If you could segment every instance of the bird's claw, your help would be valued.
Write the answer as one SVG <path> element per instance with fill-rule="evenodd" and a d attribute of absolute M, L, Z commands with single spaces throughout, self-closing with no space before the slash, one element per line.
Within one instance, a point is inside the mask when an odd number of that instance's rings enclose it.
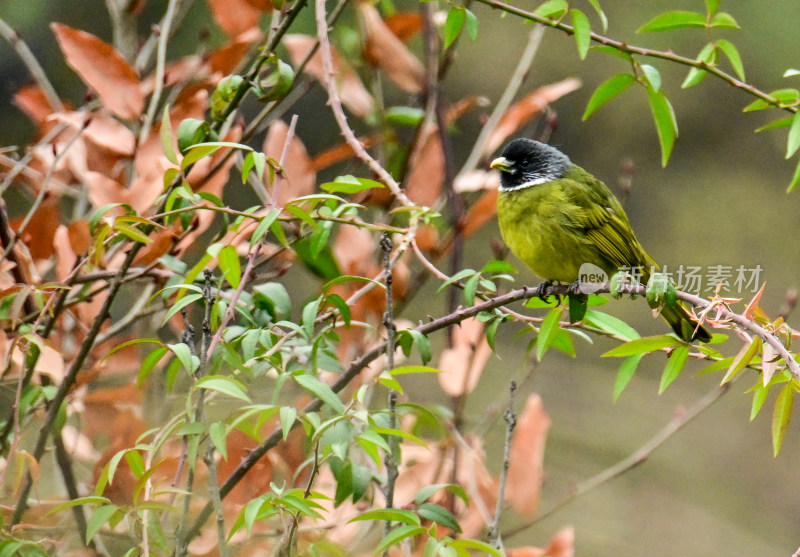
<path fill-rule="evenodd" d="M 553 285 L 551 281 L 544 281 L 540 283 L 536 289 L 536 296 L 541 300 L 546 303 L 547 303 L 550 295 L 547 292 L 548 288 Z"/>
<path fill-rule="evenodd" d="M 577 296 L 583 294 L 580 288 L 580 281 L 576 280 L 575 282 L 571 283 L 568 287 L 566 292 L 568 296 Z"/>

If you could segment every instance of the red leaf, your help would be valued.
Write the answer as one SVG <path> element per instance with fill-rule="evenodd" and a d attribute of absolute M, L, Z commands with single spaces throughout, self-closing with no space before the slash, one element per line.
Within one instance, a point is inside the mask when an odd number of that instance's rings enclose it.
<path fill-rule="evenodd" d="M 105 107 L 120 118 L 127 120 L 136 120 L 144 109 L 144 95 L 141 88 L 139 77 L 125 59 L 114 47 L 91 34 L 62 24 L 52 23 L 51 27 L 68 64 L 81 77 L 82 81 L 95 91 Z"/>

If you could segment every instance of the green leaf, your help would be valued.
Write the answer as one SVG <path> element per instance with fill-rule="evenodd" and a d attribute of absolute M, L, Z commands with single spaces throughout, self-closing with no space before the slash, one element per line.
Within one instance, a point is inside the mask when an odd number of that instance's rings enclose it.
<path fill-rule="evenodd" d="M 643 73 L 647 83 L 651 86 L 654 91 L 658 92 L 660 89 L 662 80 L 659 71 L 654 66 L 647 64 L 642 64 L 640 67 Z"/>
<path fill-rule="evenodd" d="M 751 409 L 750 421 L 753 421 L 763 406 L 767 398 L 769 391 L 769 386 L 765 386 L 762 382 L 758 382 L 753 389 L 753 399 Z"/>
<path fill-rule="evenodd" d="M 132 240 L 144 244 L 148 244 L 154 241 L 147 235 L 134 226 L 129 225 L 121 222 L 115 222 L 112 229 L 116 230 Z"/>
<path fill-rule="evenodd" d="M 272 208 L 265 216 L 261 218 L 256 228 L 251 237 L 250 244 L 251 248 L 261 240 L 276 220 L 280 214 L 280 209 Z"/>
<path fill-rule="evenodd" d="M 789 127 L 791 126 L 793 121 L 793 117 L 784 117 L 773 121 L 760 127 L 754 131 L 759 132 L 782 128 Z"/>
<path fill-rule="evenodd" d="M 193 373 L 199 365 L 199 357 L 192 355 L 190 347 L 184 343 L 177 343 L 175 344 L 168 344 L 167 347 L 172 351 L 183 366 L 189 373 Z"/>
<path fill-rule="evenodd" d="M 417 126 L 421 122 L 426 112 L 420 108 L 404 106 L 394 106 L 387 109 L 384 114 L 387 122 L 394 125 L 411 126 Z"/>
<path fill-rule="evenodd" d="M 790 421 L 795 394 L 795 391 L 791 383 L 787 383 L 781 390 L 776 400 L 773 412 L 772 425 L 772 435 L 774 456 L 777 456 L 784 439 Z"/>
<path fill-rule="evenodd" d="M 471 40 L 477 40 L 479 20 L 472 11 L 465 7 L 466 21 L 466 28 Z"/>
<path fill-rule="evenodd" d="M 705 0 L 706 5 L 709 16 L 712 16 L 718 11 L 720 0 Z"/>
<path fill-rule="evenodd" d="M 574 31 L 574 35 L 579 55 L 582 60 L 586 58 L 591 44 L 591 27 L 588 17 L 581 11 L 577 9 L 572 9 L 571 12 Z"/>
<path fill-rule="evenodd" d="M 227 428 L 225 423 L 216 422 L 209 425 L 209 435 L 213 444 L 224 460 L 227 460 Z"/>
<path fill-rule="evenodd" d="M 569 322 L 572 324 L 582 320 L 587 310 L 588 306 L 587 302 L 588 296 L 584 294 L 577 295 L 571 295 L 568 297 L 569 315 Z"/>
<path fill-rule="evenodd" d="M 753 359 L 760 351 L 762 344 L 762 338 L 755 336 L 749 344 L 743 346 L 733 361 L 725 376 L 724 376 L 720 384 L 724 384 L 732 379 L 742 371 Z"/>
<path fill-rule="evenodd" d="M 458 522 L 454 515 L 447 509 L 437 504 L 431 503 L 424 503 L 419 506 L 418 511 L 419 516 L 450 529 L 457 533 L 462 531 Z"/>
<path fill-rule="evenodd" d="M 448 12 L 444 28 L 444 47 L 449 48 L 459 36 L 463 27 L 466 16 L 464 6 L 452 6 Z"/>
<path fill-rule="evenodd" d="M 241 267 L 239 257 L 235 247 L 231 245 L 227 245 L 222 249 L 218 255 L 219 266 L 224 275 L 227 282 L 235 289 L 239 287 L 241 280 Z"/>
<path fill-rule="evenodd" d="M 178 164 L 178 159 L 174 149 L 175 141 L 175 137 L 173 132 L 169 115 L 169 106 L 165 105 L 163 111 L 160 132 L 160 138 L 163 152 L 169 161 L 174 164 Z"/>
<path fill-rule="evenodd" d="M 707 22 L 706 17 L 702 14 L 694 12 L 676 10 L 663 13 L 657 16 L 638 29 L 636 33 L 653 32 L 657 32 L 683 28 L 706 27 Z"/>
<path fill-rule="evenodd" d="M 712 28 L 724 28 L 739 29 L 740 27 L 734 18 L 730 14 L 723 12 L 721 12 L 714 15 L 712 19 L 710 24 Z"/>
<path fill-rule="evenodd" d="M 414 502 L 418 505 L 425 502 L 434 494 L 443 489 L 451 492 L 460 498 L 465 504 L 469 505 L 469 496 L 464 488 L 456 484 L 433 484 L 425 486 L 419 489 L 414 498 Z"/>
<path fill-rule="evenodd" d="M 589 2 L 595 10 L 600 18 L 603 30 L 603 32 L 607 31 L 608 24 L 608 20 L 605 14 L 600 5 L 598 0 L 589 0 Z"/>
<path fill-rule="evenodd" d="M 441 373 L 441 370 L 435 368 L 424 366 L 401 366 L 388 371 L 392 376 L 397 375 L 407 374 L 428 373 Z"/>
<path fill-rule="evenodd" d="M 625 357 L 648 353 L 666 348 L 680 345 L 681 341 L 674 336 L 670 335 L 658 335 L 639 338 L 628 342 L 613 349 L 602 355 L 602 357 Z"/>
<path fill-rule="evenodd" d="M 412 344 L 416 347 L 423 363 L 426 364 L 432 359 L 432 351 L 429 339 L 422 333 L 413 329 L 409 329 L 401 331 L 400 343 L 406 355 L 410 355 L 410 349 Z"/>
<path fill-rule="evenodd" d="M 170 308 L 161 320 L 161 326 L 164 326 L 168 322 L 171 317 L 180 311 L 185 307 L 202 299 L 204 294 L 198 294 L 191 294 L 179 299 L 174 303 L 173 303 Z"/>
<path fill-rule="evenodd" d="M 321 299 L 318 297 L 306 304 L 303 309 L 302 314 L 302 320 L 303 328 L 308 338 L 312 338 L 315 327 L 315 323 L 321 303 Z"/>
<path fill-rule="evenodd" d="M 689 71 L 684 81 L 680 87 L 684 89 L 689 88 L 698 84 L 709 75 L 707 71 L 693 66 Z M 696 59 L 699 62 L 704 62 L 710 66 L 715 64 L 718 57 L 714 43 L 708 43 L 703 48 L 698 55 Z"/>
<path fill-rule="evenodd" d="M 665 94 L 661 91 L 656 91 L 651 87 L 647 86 L 646 89 L 650 102 L 651 109 L 656 127 L 662 152 L 662 166 L 666 166 L 671 154 L 674 143 L 678 133 L 674 111 Z"/>
<path fill-rule="evenodd" d="M 471 555 L 466 551 L 470 549 L 482 552 L 495 557 L 504 557 L 505 553 L 502 553 L 492 546 L 484 542 L 472 539 L 463 538 L 454 540 L 448 543 L 449 547 L 454 549 L 458 552 L 459 556 Z"/>
<path fill-rule="evenodd" d="M 610 334 L 628 341 L 641 338 L 638 332 L 623 321 L 606 313 L 590 309 L 586 313 L 583 319 L 583 323 L 597 328 Z"/>
<path fill-rule="evenodd" d="M 375 553 L 380 553 L 392 546 L 399 543 L 404 539 L 409 538 L 425 533 L 426 529 L 420 526 L 409 525 L 405 525 L 392 530 L 381 541 L 375 549 Z"/>
<path fill-rule="evenodd" d="M 548 0 L 537 8 L 534 13 L 539 16 L 543 17 L 556 19 L 562 16 L 568 10 L 568 3 L 564 0 Z"/>
<path fill-rule="evenodd" d="M 536 345 L 537 354 L 537 360 L 541 361 L 544 355 L 555 339 L 559 330 L 559 322 L 562 312 L 562 308 L 554 308 L 547 314 L 542 322 Z"/>
<path fill-rule="evenodd" d="M 794 115 L 791 127 L 790 128 L 787 141 L 787 152 L 786 157 L 787 159 L 794 155 L 800 147 L 800 109 Z"/>
<path fill-rule="evenodd" d="M 682 344 L 674 349 L 670 355 L 668 361 L 662 374 L 659 390 L 659 394 L 662 394 L 665 389 L 678 377 L 684 366 L 689 354 L 689 345 Z"/>
<path fill-rule="evenodd" d="M 159 346 L 147 355 L 142 362 L 137 378 L 137 386 L 141 386 L 145 380 L 153 370 L 155 366 L 168 351 L 168 348 L 164 346 Z"/>
<path fill-rule="evenodd" d="M 256 169 L 256 175 L 259 180 L 263 180 L 267 159 L 266 155 L 264 153 L 252 151 L 253 152 L 248 153 L 244 159 L 242 171 L 242 178 L 243 184 L 247 182 L 247 178 L 249 173 L 252 169 Z"/>
<path fill-rule="evenodd" d="M 634 375 L 640 361 L 643 358 L 644 354 L 638 354 L 625 359 L 621 365 L 617 375 L 614 387 L 613 401 L 616 402 Z"/>
<path fill-rule="evenodd" d="M 382 183 L 372 180 L 364 178 L 357 178 L 351 175 L 338 176 L 333 182 L 323 183 L 320 188 L 330 193 L 337 193 L 352 194 L 369 189 L 386 187 Z"/>
<path fill-rule="evenodd" d="M 99 532 L 102 527 L 108 523 L 113 515 L 118 511 L 118 507 L 115 505 L 110 504 L 98 507 L 87 522 L 86 529 L 86 544 L 88 545 L 93 537 Z"/>
<path fill-rule="evenodd" d="M 328 385 L 324 383 L 315 376 L 308 374 L 298 374 L 293 376 L 294 380 L 302 387 L 314 395 L 331 408 L 338 414 L 344 414 L 345 408 L 340 399 Z"/>
<path fill-rule="evenodd" d="M 216 391 L 247 402 L 252 402 L 245 391 L 246 387 L 238 381 L 230 377 L 215 375 L 200 378 L 195 385 L 195 388 L 199 388 Z"/>
<path fill-rule="evenodd" d="M 636 81 L 634 76 L 629 73 L 621 73 L 612 77 L 597 87 L 590 99 L 583 115 L 582 120 L 588 119 L 592 114 L 609 101 L 627 89 Z"/>
<path fill-rule="evenodd" d="M 280 407 L 280 424 L 284 441 L 286 440 L 295 422 L 297 414 L 297 410 L 295 408 L 287 406 Z"/>
<path fill-rule="evenodd" d="M 723 39 L 719 39 L 717 42 L 717 46 L 724 52 L 740 80 L 745 81 L 745 73 L 741 57 L 736 47 L 730 41 Z"/>
<path fill-rule="evenodd" d="M 800 183 L 800 161 L 799 159 L 796 167 L 795 172 L 792 179 L 790 184 L 787 188 L 787 193 L 793 191 Z"/>
<path fill-rule="evenodd" d="M 398 522 L 411 525 L 420 525 L 421 522 L 419 518 L 414 512 L 403 509 L 376 509 L 368 511 L 349 520 L 348 523 L 369 520 L 376 520 L 394 522 Z"/>

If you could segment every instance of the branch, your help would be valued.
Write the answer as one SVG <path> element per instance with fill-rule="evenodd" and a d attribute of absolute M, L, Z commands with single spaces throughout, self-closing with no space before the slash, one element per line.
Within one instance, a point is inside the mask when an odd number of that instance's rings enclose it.
<path fill-rule="evenodd" d="M 522 300 L 537 296 L 537 288 L 523 287 L 495 297 L 476 305 L 460 309 L 412 328 L 425 336 L 483 313 Z M 262 457 L 279 443 L 283 436 L 281 428 L 277 427 L 262 443 L 250 452 L 224 482 L 220 489 L 220 495 L 223 499 Z M 720 316 L 733 321 L 760 336 L 772 345 L 788 364 L 794 376 L 798 364 L 776 337 L 761 327 L 744 317 L 724 308 L 718 308 Z M 330 387 L 335 393 L 339 393 L 369 365 L 386 351 L 387 342 L 383 342 L 363 354 L 346 369 Z M 197 535 L 213 511 L 211 504 L 207 503 L 187 533 L 187 541 Z M 713 302 L 678 291 L 678 298 L 696 307 L 704 309 L 711 306 Z M 544 295 L 566 295 L 570 285 L 550 285 L 545 290 Z M 323 405 L 322 399 L 316 398 L 307 404 L 300 412 L 309 413 L 318 411 Z M 625 287 L 624 293 L 644 295 L 646 287 L 629 285 Z M 606 284 L 594 291 L 602 293 L 609 293 L 609 285 Z M 301 422 L 297 421 L 292 427 L 298 427 Z"/>
<path fill-rule="evenodd" d="M 730 84 L 776 107 L 781 108 L 793 113 L 798 111 L 798 106 L 784 106 L 776 98 L 752 85 L 748 84 L 716 67 L 705 62 L 678 55 L 671 51 L 661 51 L 635 46 L 591 32 L 591 40 L 602 45 L 609 46 L 623 53 L 667 60 L 676 63 L 705 71 Z M 568 34 L 574 34 L 574 28 L 564 23 L 560 20 L 553 20 L 516 7 L 497 0 L 476 0 L 486 5 L 540 24 L 560 30 Z"/>

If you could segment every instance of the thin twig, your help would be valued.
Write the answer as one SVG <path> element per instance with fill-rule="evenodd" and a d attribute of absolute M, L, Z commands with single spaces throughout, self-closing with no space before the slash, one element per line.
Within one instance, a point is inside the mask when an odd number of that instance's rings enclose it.
<path fill-rule="evenodd" d="M 47 75 L 27 45 L 10 25 L 0 17 L 0 34 L 12 47 L 16 52 L 28 70 L 34 80 L 44 93 L 47 101 L 54 112 L 62 112 L 64 108 L 57 93 L 47 77 Z"/>
<path fill-rule="evenodd" d="M 390 236 L 385 233 L 381 236 L 380 243 L 383 256 L 383 261 L 386 296 L 386 306 L 383 319 L 387 339 L 385 343 L 387 363 L 387 369 L 390 373 L 394 368 L 395 339 L 397 330 L 394 320 L 392 288 L 393 280 L 391 254 L 393 246 Z M 389 450 L 384 456 L 384 463 L 387 473 L 385 493 L 386 497 L 385 508 L 393 509 L 395 485 L 398 475 L 397 449 L 398 439 L 395 435 L 388 435 Z M 390 388 L 388 394 L 389 429 L 394 430 L 397 426 L 397 413 L 396 409 L 398 394 L 394 389 Z M 388 535 L 392 529 L 392 521 L 387 519 L 383 534 Z M 383 552 L 384 557 L 388 555 L 388 549 Z"/>
<path fill-rule="evenodd" d="M 515 97 L 529 71 L 539 47 L 544 33 L 544 26 L 536 25 L 528 35 L 528 41 L 514 72 L 500 99 L 495 106 L 489 119 L 482 128 L 477 139 L 474 144 L 471 151 L 458 176 L 462 176 L 474 169 L 480 160 L 488 137 L 494 132 L 501 118 Z"/>
<path fill-rule="evenodd" d="M 148 136 L 153 123 L 160 100 L 164 85 L 164 81 L 166 62 L 166 56 L 167 44 L 169 40 L 171 27 L 176 13 L 176 6 L 179 0 L 169 0 L 165 14 L 161 22 L 158 41 L 156 61 L 156 69 L 154 79 L 154 88 L 146 114 L 139 133 L 139 144 L 144 143 Z"/>
<path fill-rule="evenodd" d="M 489 543 L 497 549 L 501 548 L 502 544 L 499 532 L 499 525 L 504 503 L 504 497 L 510 463 L 510 456 L 511 444 L 516 423 L 516 415 L 514 409 L 514 396 L 517 386 L 515 382 L 511 381 L 509 388 L 509 399 L 508 406 L 504 415 L 507 426 L 504 447 L 503 467 L 500 474 L 497 499 L 493 521 L 489 530 L 488 537 Z"/>
<path fill-rule="evenodd" d="M 330 107 L 341 132 L 347 143 L 353 150 L 357 157 L 368 165 L 373 172 L 389 189 L 395 198 L 403 205 L 407 207 L 416 206 L 408 198 L 394 179 L 365 149 L 348 124 L 336 86 L 331 50 L 328 34 L 328 27 L 325 6 L 325 0 L 315 0 L 316 10 L 317 35 L 319 40 L 324 71 L 322 82 L 328 93 Z"/>

